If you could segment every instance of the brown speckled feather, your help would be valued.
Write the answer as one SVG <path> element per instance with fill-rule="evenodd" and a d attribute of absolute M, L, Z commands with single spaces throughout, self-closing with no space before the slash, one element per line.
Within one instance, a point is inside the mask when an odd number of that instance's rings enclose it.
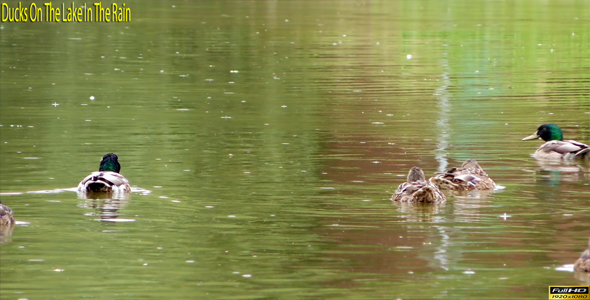
<path fill-rule="evenodd" d="M 12 210 L 8 207 L 0 202 L 0 225 L 12 225 L 15 223 L 15 219 L 14 219 Z"/>
<path fill-rule="evenodd" d="M 470 159 L 463 163 L 462 168 L 451 168 L 446 172 L 438 174 L 434 177 L 430 178 L 430 182 L 441 189 L 448 190 L 462 191 L 479 190 L 491 190 L 497 187 L 495 183 L 476 161 Z"/>

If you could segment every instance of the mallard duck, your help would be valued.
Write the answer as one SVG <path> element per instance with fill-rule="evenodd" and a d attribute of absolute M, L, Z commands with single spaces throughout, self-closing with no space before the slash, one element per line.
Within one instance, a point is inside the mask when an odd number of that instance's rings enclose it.
<path fill-rule="evenodd" d="M 461 168 L 452 168 L 445 172 L 437 174 L 436 176 L 429 179 L 430 183 L 437 186 L 439 189 L 459 191 L 484 190 L 493 190 L 496 186 L 495 182 L 488 175 L 475 160 L 469 159 L 462 164 Z"/>
<path fill-rule="evenodd" d="M 420 167 L 414 167 L 408 172 L 407 182 L 402 183 L 397 189 L 395 193 L 392 197 L 393 202 L 394 201 L 413 203 L 441 203 L 446 201 L 446 197 L 441 193 L 437 187 L 426 181 L 424 173 Z"/>
<path fill-rule="evenodd" d="M 576 261 L 574 265 L 574 269 L 575 271 L 586 272 L 590 272 L 590 239 L 589 241 L 588 249 L 587 249 L 583 252 L 580 258 Z"/>
<path fill-rule="evenodd" d="M 523 141 L 541 138 L 546 142 L 537 149 L 533 156 L 534 158 L 542 160 L 566 160 L 578 158 L 590 158 L 590 149 L 588 145 L 572 140 L 563 140 L 563 133 L 560 127 L 554 124 L 544 124 L 539 127 L 535 133 L 522 139 Z"/>
<path fill-rule="evenodd" d="M 11 225 L 15 224 L 15 219 L 14 219 L 12 210 L 8 207 L 0 202 L 0 225 Z"/>
<path fill-rule="evenodd" d="M 81 192 L 115 193 L 129 193 L 131 189 L 129 182 L 123 175 L 119 173 L 121 168 L 120 164 L 119 164 L 117 155 L 113 153 L 107 153 L 102 159 L 100 163 L 99 171 L 93 172 L 81 181 L 78 186 L 78 191 Z"/>

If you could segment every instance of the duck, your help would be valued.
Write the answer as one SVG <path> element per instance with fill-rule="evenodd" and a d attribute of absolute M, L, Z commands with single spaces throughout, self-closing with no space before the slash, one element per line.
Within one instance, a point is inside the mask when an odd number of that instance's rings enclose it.
<path fill-rule="evenodd" d="M 555 124 L 544 124 L 539 127 L 535 133 L 522 139 L 524 141 L 537 139 L 541 139 L 546 142 L 538 148 L 533 155 L 534 158 L 540 160 L 568 160 L 581 158 L 590 159 L 590 148 L 588 145 L 572 140 L 563 140 L 563 133 L 560 127 Z"/>
<path fill-rule="evenodd" d="M 574 265 L 574 269 L 575 271 L 584 272 L 590 272 L 590 239 L 589 241 L 588 249 L 587 249 L 583 252 L 580 258 L 576 261 Z"/>
<path fill-rule="evenodd" d="M 0 225 L 11 225 L 15 224 L 15 218 L 14 220 L 12 209 L 5 205 L 0 202 Z"/>
<path fill-rule="evenodd" d="M 417 167 L 412 167 L 409 172 L 407 178 L 407 182 L 402 183 L 397 189 L 391 200 L 395 202 L 410 203 L 442 203 L 446 201 L 445 195 L 435 186 L 426 181 L 425 175 L 421 168 Z"/>
<path fill-rule="evenodd" d="M 496 184 L 477 162 L 475 159 L 470 159 L 465 161 L 460 168 L 452 168 L 445 172 L 439 173 L 435 176 L 429 179 L 430 183 L 442 190 L 464 191 L 479 190 L 492 190 L 496 188 Z"/>
<path fill-rule="evenodd" d="M 112 153 L 106 153 L 103 157 L 100 163 L 100 166 L 98 171 L 93 172 L 82 180 L 77 187 L 78 192 L 87 193 L 114 193 L 119 194 L 131 192 L 131 188 L 128 180 L 120 173 L 121 167 L 116 154 Z"/>

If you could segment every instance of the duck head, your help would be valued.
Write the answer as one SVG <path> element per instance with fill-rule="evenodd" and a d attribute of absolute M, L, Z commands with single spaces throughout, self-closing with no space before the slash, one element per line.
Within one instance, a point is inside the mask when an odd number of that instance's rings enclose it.
<path fill-rule="evenodd" d="M 539 127 L 535 133 L 529 136 L 522 139 L 524 141 L 528 140 L 532 140 L 540 138 L 547 142 L 548 141 L 557 140 L 562 141 L 563 139 L 563 135 L 562 131 L 560 127 L 554 124 L 544 124 Z"/>
<path fill-rule="evenodd" d="M 111 171 L 119 173 L 121 168 L 121 167 L 118 161 L 118 157 L 116 154 L 112 153 L 107 153 L 109 154 L 104 155 L 101 161 L 99 171 Z"/>
<path fill-rule="evenodd" d="M 417 167 L 411 167 L 413 168 L 409 171 L 407 179 L 407 182 L 424 181 L 425 181 L 425 175 L 421 168 Z"/>

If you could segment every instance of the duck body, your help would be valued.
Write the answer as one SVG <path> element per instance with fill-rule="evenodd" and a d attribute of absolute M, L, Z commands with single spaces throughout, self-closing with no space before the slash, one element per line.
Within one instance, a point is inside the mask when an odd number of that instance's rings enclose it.
<path fill-rule="evenodd" d="M 15 224 L 15 218 L 14 220 L 12 209 L 5 205 L 0 202 L 0 225 L 11 225 Z"/>
<path fill-rule="evenodd" d="M 78 191 L 81 192 L 110 193 L 129 193 L 131 189 L 129 182 L 124 176 L 116 172 L 108 171 L 97 171 L 93 172 L 81 181 L 78 186 Z"/>
<path fill-rule="evenodd" d="M 409 172 L 407 182 L 402 183 L 397 189 L 395 193 L 392 197 L 392 201 L 395 201 L 405 203 L 442 203 L 446 201 L 445 195 L 434 185 L 426 181 L 424 173 L 419 167 L 413 167 Z"/>
<path fill-rule="evenodd" d="M 78 186 L 78 192 L 95 193 L 127 193 L 131 192 L 131 187 L 128 180 L 123 175 L 119 173 L 121 168 L 120 164 L 119 164 L 117 155 L 113 153 L 108 153 L 103 157 L 98 171 L 93 172 L 81 181 Z"/>
<path fill-rule="evenodd" d="M 496 185 L 495 183 L 476 161 L 470 159 L 462 164 L 461 168 L 452 168 L 445 172 L 437 174 L 435 177 L 430 178 L 430 183 L 443 190 L 463 191 L 480 190 L 491 190 L 495 189 Z"/>
<path fill-rule="evenodd" d="M 540 160 L 571 160 L 579 158 L 586 158 L 590 157 L 590 149 L 588 145 L 572 140 L 567 140 L 563 141 L 550 141 L 545 143 L 538 148 L 533 155 L 534 158 Z"/>
<path fill-rule="evenodd" d="M 588 145 L 572 140 L 563 140 L 563 133 L 560 127 L 554 124 L 544 124 L 539 127 L 535 133 L 527 137 L 523 138 L 523 141 L 538 139 L 540 138 L 546 142 L 538 148 L 533 155 L 534 158 L 540 160 L 561 160 L 584 159 L 590 158 L 590 148 Z"/>

